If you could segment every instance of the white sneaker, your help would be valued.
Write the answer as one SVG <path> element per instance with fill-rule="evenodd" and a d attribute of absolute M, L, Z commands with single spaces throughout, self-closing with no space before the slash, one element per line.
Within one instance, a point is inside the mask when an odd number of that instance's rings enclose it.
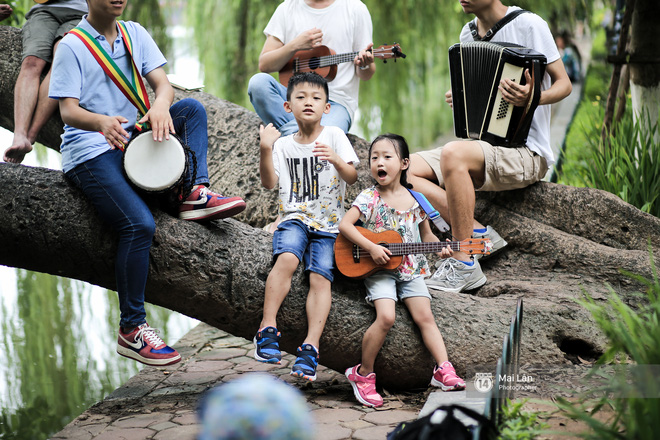
<path fill-rule="evenodd" d="M 429 288 L 452 293 L 458 293 L 463 291 L 475 289 L 482 286 L 486 283 L 487 279 L 482 271 L 478 260 L 474 260 L 473 266 L 469 266 L 462 262 L 452 257 L 440 261 L 439 266 L 435 273 L 429 278 L 424 280 Z"/>
<path fill-rule="evenodd" d="M 487 231 L 484 233 L 473 233 L 473 238 L 487 238 L 491 240 L 492 246 L 490 254 L 486 255 L 482 254 L 475 254 L 474 257 L 475 260 L 488 258 L 502 249 L 509 244 L 490 226 L 486 226 Z"/>

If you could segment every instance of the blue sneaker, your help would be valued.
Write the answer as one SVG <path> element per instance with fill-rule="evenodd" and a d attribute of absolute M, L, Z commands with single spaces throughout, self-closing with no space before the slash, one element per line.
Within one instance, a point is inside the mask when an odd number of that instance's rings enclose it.
<path fill-rule="evenodd" d="M 316 369 L 318 365 L 319 355 L 317 350 L 312 344 L 303 344 L 302 346 L 297 348 L 297 358 L 293 366 L 290 374 L 299 377 L 314 381 L 316 378 Z"/>
<path fill-rule="evenodd" d="M 269 326 L 257 332 L 253 340 L 255 347 L 254 357 L 258 361 L 263 362 L 281 364 L 281 353 L 279 347 L 279 342 L 281 334 L 275 327 Z"/>

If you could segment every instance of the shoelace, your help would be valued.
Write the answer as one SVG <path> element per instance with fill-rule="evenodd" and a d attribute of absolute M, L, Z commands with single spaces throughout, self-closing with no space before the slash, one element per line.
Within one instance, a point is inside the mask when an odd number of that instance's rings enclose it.
<path fill-rule="evenodd" d="M 199 192 L 200 199 L 202 197 L 206 197 L 209 191 L 207 187 L 203 186 L 202 187 Z"/>
<path fill-rule="evenodd" d="M 458 277 L 456 272 L 456 268 L 461 264 L 459 261 L 452 258 L 448 258 L 442 262 L 440 266 L 432 278 L 441 279 L 446 279 L 451 282 L 451 281 L 455 281 Z"/>
<path fill-rule="evenodd" d="M 157 334 L 159 331 L 159 329 L 151 327 L 147 325 L 147 326 L 140 328 L 137 333 L 135 337 L 136 340 L 141 337 L 146 340 L 148 344 L 154 347 L 158 347 L 166 344 Z"/>

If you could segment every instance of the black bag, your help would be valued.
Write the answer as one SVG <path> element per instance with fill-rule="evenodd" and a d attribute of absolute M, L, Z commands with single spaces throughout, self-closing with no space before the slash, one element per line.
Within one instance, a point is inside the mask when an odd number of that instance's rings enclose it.
<path fill-rule="evenodd" d="M 411 422 L 402 422 L 387 436 L 387 440 L 433 440 L 437 439 L 466 440 L 472 440 L 474 435 L 474 429 L 479 425 L 466 425 L 454 415 L 454 411 L 460 411 L 465 415 L 475 420 L 481 427 L 480 439 L 496 438 L 497 430 L 491 421 L 483 415 L 471 409 L 458 405 L 447 405 L 439 407 L 430 414 Z"/>

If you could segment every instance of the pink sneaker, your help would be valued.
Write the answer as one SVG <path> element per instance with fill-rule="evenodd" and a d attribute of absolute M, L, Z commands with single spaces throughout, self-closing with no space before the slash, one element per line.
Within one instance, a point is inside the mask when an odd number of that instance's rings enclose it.
<path fill-rule="evenodd" d="M 457 375 L 453 366 L 449 361 L 444 361 L 438 368 L 437 364 L 434 370 L 431 385 L 440 388 L 444 391 L 461 390 L 465 388 L 465 382 L 459 377 Z"/>
<path fill-rule="evenodd" d="M 363 376 L 358 373 L 361 363 L 355 366 L 346 370 L 345 374 L 352 386 L 357 400 L 364 405 L 371 407 L 378 407 L 383 405 L 383 399 L 377 391 L 375 386 L 376 380 L 376 376 L 373 372 L 366 376 Z"/>
<path fill-rule="evenodd" d="M 187 220 L 208 220 L 226 218 L 237 214 L 241 212 L 245 209 L 246 205 L 245 201 L 239 197 L 225 197 L 219 194 L 213 192 L 201 184 L 198 188 L 193 191 L 181 205 L 179 209 L 179 218 Z"/>
<path fill-rule="evenodd" d="M 119 331 L 117 353 L 121 355 L 138 361 L 147 365 L 156 366 L 163 366 L 173 364 L 180 361 L 181 357 L 177 351 L 166 345 L 164 341 L 157 335 L 157 329 L 151 328 L 147 322 L 135 328 L 131 333 L 123 333 L 121 327 Z"/>

